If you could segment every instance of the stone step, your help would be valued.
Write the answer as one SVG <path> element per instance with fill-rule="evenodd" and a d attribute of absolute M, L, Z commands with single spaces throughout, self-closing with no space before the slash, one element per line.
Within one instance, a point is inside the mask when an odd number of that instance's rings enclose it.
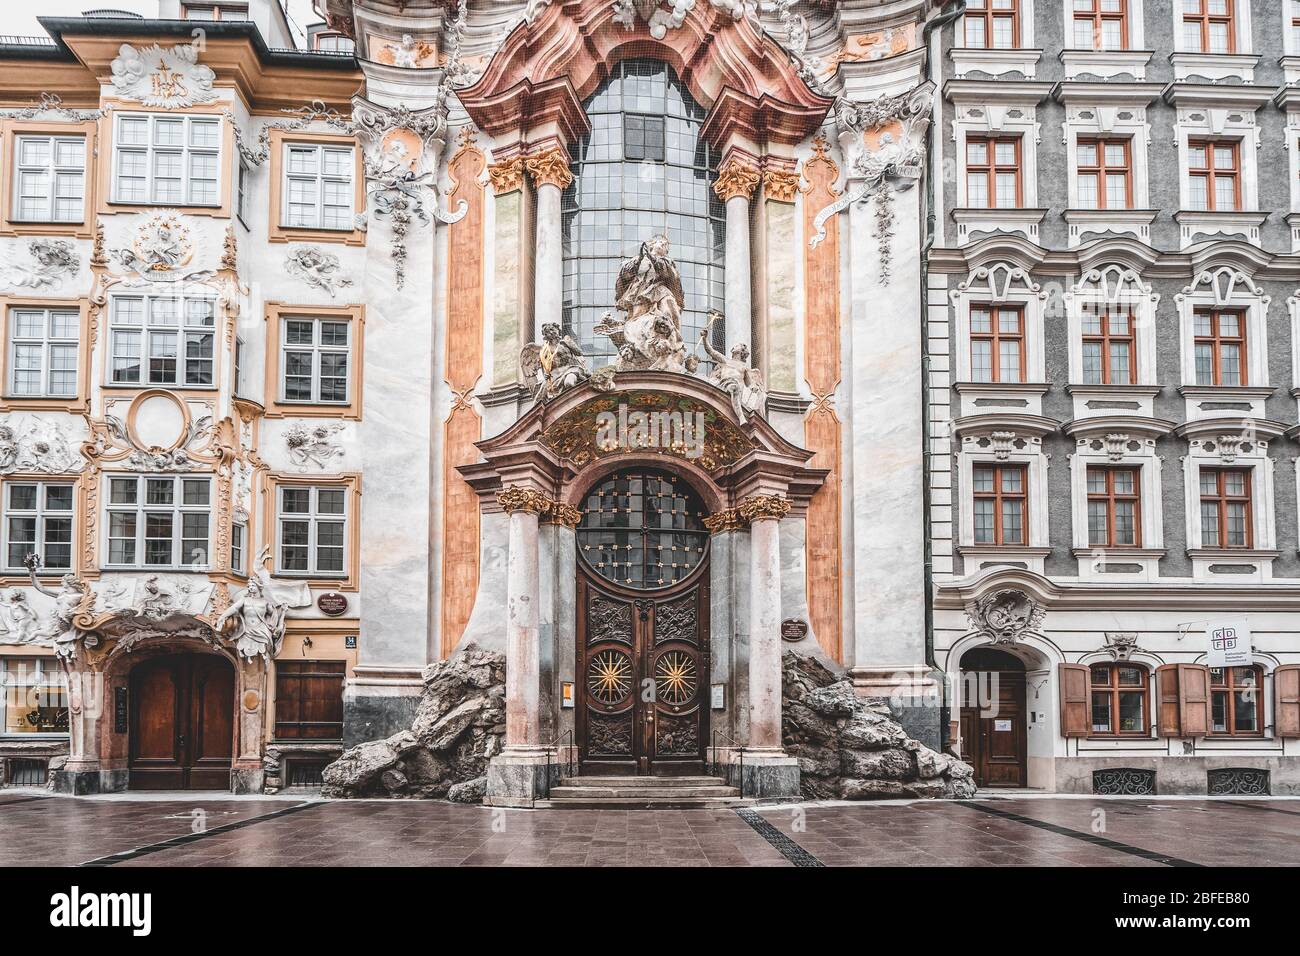
<path fill-rule="evenodd" d="M 586 784 L 580 786 L 558 786 L 551 789 L 550 800 L 586 799 L 675 800 L 686 798 L 716 798 L 739 797 L 741 792 L 736 788 L 720 785 L 690 786 L 669 788 L 651 787 L 611 787 Z"/>
<path fill-rule="evenodd" d="M 576 786 L 618 787 L 675 789 L 679 787 L 720 786 L 728 786 L 726 780 L 720 777 L 699 775 L 683 776 L 623 776 L 580 775 L 572 777 L 565 777 L 560 780 L 559 787 Z"/>
<path fill-rule="evenodd" d="M 738 797 L 710 797 L 680 798 L 666 795 L 646 798 L 613 797 L 569 798 L 554 799 L 554 789 L 552 799 L 539 801 L 535 805 L 540 808 L 565 809 L 662 810 L 675 809 L 732 809 L 756 804 L 756 800 Z"/>

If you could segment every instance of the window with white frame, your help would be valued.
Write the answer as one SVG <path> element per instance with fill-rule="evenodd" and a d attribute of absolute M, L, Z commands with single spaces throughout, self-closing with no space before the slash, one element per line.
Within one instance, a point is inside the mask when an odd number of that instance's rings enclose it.
<path fill-rule="evenodd" d="M 973 208 L 1016 208 L 1022 205 L 1021 164 L 1021 136 L 987 136 L 971 134 L 966 139 L 966 191 L 967 205 Z"/>
<path fill-rule="evenodd" d="M 37 554 L 42 568 L 54 571 L 71 570 L 74 511 L 74 485 L 65 482 L 12 481 L 4 483 L 4 543 L 5 567 L 8 571 L 23 573 L 27 554 Z"/>
<path fill-rule="evenodd" d="M 1251 478 L 1249 469 L 1202 467 L 1199 471 L 1199 487 L 1201 542 L 1202 548 L 1232 548 L 1247 549 L 1252 547 Z"/>
<path fill-rule="evenodd" d="M 289 228 L 348 230 L 355 228 L 354 213 L 354 180 L 355 168 L 354 149 L 349 146 L 302 143 L 285 143 L 282 225 Z"/>
<path fill-rule="evenodd" d="M 106 567 L 204 567 L 208 566 L 211 512 L 211 478 L 206 476 L 109 476 L 106 508 L 108 533 Z"/>
<path fill-rule="evenodd" d="M 996 555 L 996 560 L 1023 560 L 1028 568 L 1041 574 L 1049 545 L 1049 506 L 1051 499 L 1047 483 L 1048 458 L 1042 452 L 1042 426 L 1025 416 L 1007 415 L 995 426 L 976 424 L 956 429 L 961 449 L 956 459 L 958 499 L 958 550 L 976 563 L 967 567 L 968 572 L 978 571 L 981 555 Z"/>
<path fill-rule="evenodd" d="M 16 221 L 35 222 L 79 223 L 84 221 L 86 146 L 84 136 L 64 136 L 21 133 L 15 137 L 13 217 Z"/>
<path fill-rule="evenodd" d="M 188 387 L 211 387 L 214 382 L 215 299 L 206 296 L 114 295 L 110 303 L 110 344 L 109 385 L 150 385 Z"/>
<path fill-rule="evenodd" d="M 1240 143 L 1233 141 L 1189 140 L 1187 151 L 1187 168 L 1190 209 L 1202 211 L 1234 211 L 1241 208 L 1241 182 Z"/>
<path fill-rule="evenodd" d="M 1033 240 L 1044 212 L 1037 210 L 1037 150 L 1041 129 L 1037 116 L 1037 104 L 1042 101 L 1047 84 L 999 80 L 1005 102 L 988 102 L 980 92 L 954 91 L 953 104 L 957 114 L 952 129 L 957 160 L 957 216 L 959 237 L 967 220 L 979 221 L 976 229 L 1020 231 Z"/>
<path fill-rule="evenodd" d="M 80 313 L 76 310 L 34 308 L 24 306 L 10 308 L 8 318 L 9 340 L 9 370 L 8 393 L 14 397 L 72 398 L 77 395 L 80 324 Z"/>
<path fill-rule="evenodd" d="M 1155 313 L 1160 297 L 1133 271 L 1113 264 L 1086 273 L 1065 296 L 1071 341 L 1071 383 L 1092 386 L 1124 386 L 1155 382 Z"/>
<path fill-rule="evenodd" d="M 348 510 L 348 488 L 341 485 L 315 485 L 281 484 L 278 488 L 277 514 L 278 530 L 277 570 L 287 574 L 342 575 L 346 573 Z"/>
<path fill-rule="evenodd" d="M 221 121 L 220 117 L 147 114 L 118 114 L 115 121 L 113 202 L 124 203 L 211 206 L 220 205 L 220 157 Z"/>
<path fill-rule="evenodd" d="M 349 372 L 352 334 L 351 321 L 307 316 L 293 316 L 281 318 L 281 401 L 317 404 L 346 404 L 349 399 Z"/>
<path fill-rule="evenodd" d="M 1288 43 L 1287 52 L 1293 55 L 1300 53 L 1300 0 L 1285 0 L 1284 4 L 1285 16 L 1285 29 Z"/>
<path fill-rule="evenodd" d="M 1088 209 L 1127 209 L 1133 206 L 1133 188 L 1130 140 L 1126 137 L 1086 138 L 1080 137 L 1076 145 L 1076 170 L 1079 206 Z"/>
<path fill-rule="evenodd" d="M 1184 385 L 1220 387 L 1268 386 L 1267 310 L 1271 299 L 1246 275 L 1226 266 L 1203 272 L 1175 298 L 1180 313 L 1183 380 Z M 1264 417 L 1262 408 L 1251 411 L 1251 417 Z"/>

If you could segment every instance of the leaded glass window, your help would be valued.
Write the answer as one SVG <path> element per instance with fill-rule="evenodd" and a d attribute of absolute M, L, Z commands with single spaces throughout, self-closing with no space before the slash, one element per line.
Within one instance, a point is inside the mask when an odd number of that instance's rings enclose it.
<path fill-rule="evenodd" d="M 670 586 L 686 577 L 702 562 L 708 543 L 703 504 L 693 490 L 676 476 L 645 470 L 632 470 L 615 472 L 587 493 L 577 542 L 581 558 L 601 576 L 613 582 L 638 589 L 656 589 Z"/>
<path fill-rule="evenodd" d="M 700 135 L 707 112 L 696 103 L 670 67 L 660 61 L 637 59 L 618 63 L 607 80 L 585 104 L 592 131 L 571 147 L 572 185 L 564 192 L 564 326 L 599 368 L 615 358 L 609 340 L 593 331 L 605 311 L 614 309 L 614 285 L 622 263 L 636 254 L 641 243 L 656 233 L 666 233 L 681 274 L 686 303 L 680 331 L 688 347 L 695 350 L 711 309 L 724 309 L 725 208 L 713 191 L 718 157 Z M 711 328 L 711 342 L 722 351 L 726 333 L 720 321 Z"/>

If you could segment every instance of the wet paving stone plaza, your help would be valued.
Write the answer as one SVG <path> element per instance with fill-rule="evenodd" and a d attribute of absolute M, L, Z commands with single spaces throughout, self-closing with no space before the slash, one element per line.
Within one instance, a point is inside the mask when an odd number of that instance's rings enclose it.
<path fill-rule="evenodd" d="M 326 801 L 307 798 L 137 797 L 56 797 L 37 790 L 0 792 L 0 866 L 191 867 L 220 866 L 763 866 L 915 866 L 919 867 L 1050 866 L 1198 867 L 1300 865 L 1300 799 L 1136 799 L 997 796 L 955 801 L 807 804 L 719 810 L 501 810 L 429 801 Z"/>

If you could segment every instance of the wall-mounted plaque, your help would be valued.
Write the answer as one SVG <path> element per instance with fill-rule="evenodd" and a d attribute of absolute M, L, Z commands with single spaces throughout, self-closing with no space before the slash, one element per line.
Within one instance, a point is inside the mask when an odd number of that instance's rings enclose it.
<path fill-rule="evenodd" d="M 357 649 L 357 635 L 346 635 L 344 639 L 345 649 Z"/>
<path fill-rule="evenodd" d="M 114 733 L 126 733 L 128 729 L 128 692 L 125 686 L 114 687 Z"/>
<path fill-rule="evenodd" d="M 348 612 L 349 604 L 346 596 L 338 592 L 331 591 L 321 594 L 317 599 L 317 607 L 325 614 L 332 617 L 340 616 Z"/>
<path fill-rule="evenodd" d="M 782 622 L 781 627 L 781 635 L 782 639 L 788 642 L 797 642 L 805 638 L 808 632 L 808 625 L 806 621 L 794 619 L 789 619 Z"/>

